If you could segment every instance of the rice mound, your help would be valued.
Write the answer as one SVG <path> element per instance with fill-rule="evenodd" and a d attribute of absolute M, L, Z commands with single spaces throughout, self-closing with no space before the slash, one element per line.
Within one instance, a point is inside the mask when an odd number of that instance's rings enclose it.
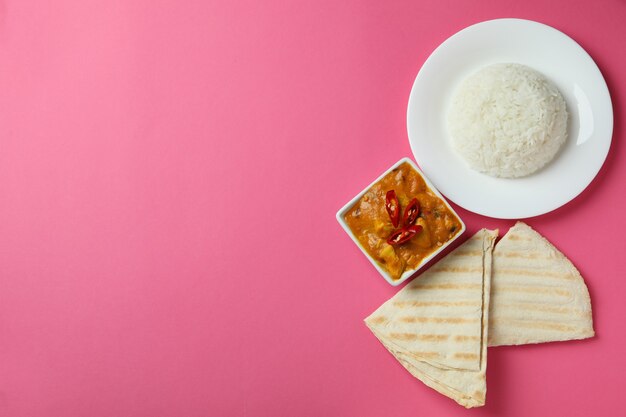
<path fill-rule="evenodd" d="M 454 148 L 467 162 L 472 169 L 497 177 L 512 178 L 526 176 L 540 169 L 553 159 L 567 138 L 567 122 L 568 116 L 565 102 L 559 91 L 541 73 L 519 64 L 495 64 L 486 67 L 465 79 L 455 93 L 448 114 L 448 128 Z"/>

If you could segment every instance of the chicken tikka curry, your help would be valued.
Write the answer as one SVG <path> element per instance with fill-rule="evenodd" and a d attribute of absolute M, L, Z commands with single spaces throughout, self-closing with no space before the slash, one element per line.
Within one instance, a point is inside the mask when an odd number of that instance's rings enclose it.
<path fill-rule="evenodd" d="M 344 216 L 347 224 L 362 246 L 395 280 L 399 279 L 405 271 L 418 268 L 423 260 L 461 232 L 462 228 L 460 221 L 439 196 L 432 192 L 418 172 L 405 162 L 394 169 L 371 187 Z"/>

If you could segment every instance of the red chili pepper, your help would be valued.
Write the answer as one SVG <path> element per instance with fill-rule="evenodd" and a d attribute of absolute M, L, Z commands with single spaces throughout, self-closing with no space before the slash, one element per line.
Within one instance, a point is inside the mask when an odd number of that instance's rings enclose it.
<path fill-rule="evenodd" d="M 398 227 L 400 216 L 400 205 L 397 197 L 394 190 L 391 190 L 386 193 L 386 202 L 385 206 L 394 227 Z"/>
<path fill-rule="evenodd" d="M 420 205 L 417 199 L 414 197 L 405 209 L 402 225 L 406 227 L 412 224 L 414 224 L 419 214 Z"/>
<path fill-rule="evenodd" d="M 413 225 L 400 230 L 395 232 L 388 238 L 387 243 L 394 246 L 396 245 L 400 245 L 408 241 L 417 234 L 423 230 L 422 225 Z"/>

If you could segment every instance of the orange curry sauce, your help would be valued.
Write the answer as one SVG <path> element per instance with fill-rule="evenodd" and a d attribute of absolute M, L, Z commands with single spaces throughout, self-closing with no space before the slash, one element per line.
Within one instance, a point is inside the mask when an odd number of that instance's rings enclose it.
<path fill-rule="evenodd" d="M 369 189 L 345 215 L 346 222 L 363 247 L 394 279 L 399 279 L 405 270 L 416 269 L 424 258 L 431 254 L 461 231 L 461 223 L 441 199 L 428 188 L 421 175 L 405 162 L 393 170 Z M 402 214 L 413 197 L 418 199 L 420 206 L 420 214 L 415 224 L 424 227 L 420 233 L 404 244 L 392 246 L 387 243 L 387 239 L 395 231 L 385 207 L 385 197 L 388 190 L 395 190 L 402 209 Z"/>

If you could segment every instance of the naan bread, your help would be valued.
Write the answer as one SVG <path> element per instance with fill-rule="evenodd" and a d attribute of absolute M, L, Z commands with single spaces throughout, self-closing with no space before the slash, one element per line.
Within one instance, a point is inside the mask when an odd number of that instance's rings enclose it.
<path fill-rule="evenodd" d="M 365 320 L 366 324 L 382 343 L 410 373 L 430 387 L 451 398 L 467 408 L 484 405 L 486 392 L 487 337 L 491 271 L 491 255 L 497 232 L 483 229 L 401 290 Z"/>
<path fill-rule="evenodd" d="M 519 222 L 496 244 L 493 255 L 493 272 L 489 327 L 489 346 L 512 345 L 581 339 L 594 336 L 591 305 L 588 290 L 580 273 L 568 259 L 543 237 L 526 224 Z"/>

